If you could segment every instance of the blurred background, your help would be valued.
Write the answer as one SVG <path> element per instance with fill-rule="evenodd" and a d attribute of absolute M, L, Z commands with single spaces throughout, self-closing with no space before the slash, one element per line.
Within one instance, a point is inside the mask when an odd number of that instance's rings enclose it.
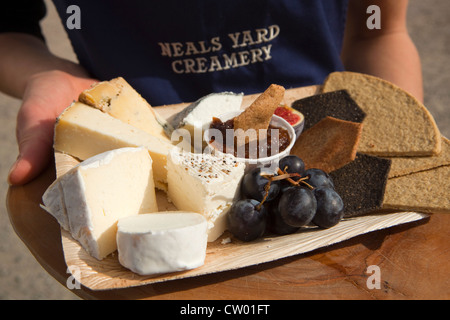
<path fill-rule="evenodd" d="M 408 28 L 421 56 L 424 80 L 425 104 L 434 117 L 443 135 L 450 138 L 450 0 L 410 0 L 408 15 Z M 0 299 L 32 299 L 36 300 L 51 299 L 66 300 L 79 298 L 56 281 L 41 267 L 15 233 L 10 224 L 4 200 L 0 210 Z M 15 137 L 15 120 L 20 101 L 4 95 L 0 93 L 0 156 L 0 198 L 5 199 L 8 187 L 6 180 L 7 174 L 17 155 L 17 147 Z M 73 52 L 61 22 L 50 0 L 46 0 L 48 8 L 48 14 L 41 24 L 51 52 L 76 62 L 76 57 Z"/>

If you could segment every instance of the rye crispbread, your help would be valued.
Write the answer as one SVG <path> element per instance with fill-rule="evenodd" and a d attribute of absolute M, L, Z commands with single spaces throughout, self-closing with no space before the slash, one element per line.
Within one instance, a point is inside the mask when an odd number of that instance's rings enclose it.
<path fill-rule="evenodd" d="M 322 91 L 327 92 L 339 90 L 347 90 L 350 95 L 367 115 L 363 122 L 364 127 L 358 151 L 364 153 L 381 156 L 427 156 L 439 154 L 441 147 L 441 136 L 432 115 L 418 100 L 404 90 L 389 82 L 376 77 L 354 72 L 333 72 L 325 79 Z"/>
<path fill-rule="evenodd" d="M 342 167 L 355 159 L 358 145 L 361 135 L 363 124 L 339 119 L 331 117 L 326 117 L 304 132 L 299 136 L 290 153 L 299 157 L 304 161 L 306 169 L 313 168 L 317 168 L 329 173 Z"/>
<path fill-rule="evenodd" d="M 450 213 L 450 166 L 446 165 L 432 169 L 411 174 L 395 178 L 389 179 L 386 185 L 385 194 L 383 204 L 383 208 L 388 209 L 417 211 L 431 213 Z"/>
<path fill-rule="evenodd" d="M 391 170 L 389 174 L 389 178 L 392 178 L 402 176 L 413 173 L 427 170 L 446 165 L 450 165 L 450 141 L 446 138 L 442 136 L 441 150 L 441 154 L 433 156 L 415 157 L 393 157 L 389 158 L 392 160 Z"/>

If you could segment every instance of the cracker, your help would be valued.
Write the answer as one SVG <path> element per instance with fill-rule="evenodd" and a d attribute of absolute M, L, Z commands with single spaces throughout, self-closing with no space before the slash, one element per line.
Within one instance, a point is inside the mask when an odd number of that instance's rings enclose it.
<path fill-rule="evenodd" d="M 263 129 L 267 130 L 272 117 L 276 109 L 280 104 L 284 96 L 285 88 L 275 84 L 271 84 L 261 95 L 257 97 L 255 101 L 238 116 L 234 120 L 234 130 L 241 129 L 245 131 L 252 129 L 256 130 Z"/>
<path fill-rule="evenodd" d="M 361 123 L 367 115 L 364 112 L 350 96 L 346 90 L 335 91 L 319 94 L 294 101 L 291 107 L 302 113 L 305 117 L 304 131 L 310 128 L 327 116 L 330 116 L 338 119 Z"/>
<path fill-rule="evenodd" d="M 389 82 L 376 77 L 358 73 L 348 72 L 333 72 L 325 80 L 323 86 L 323 92 L 327 92 L 345 89 L 367 115 L 364 121 L 364 128 L 358 151 L 369 154 L 383 156 L 427 156 L 439 154 L 441 147 L 441 136 L 432 115 L 419 101 L 410 94 Z"/>
<path fill-rule="evenodd" d="M 363 215 L 381 209 L 382 207 L 387 180 L 388 175 L 391 163 L 389 159 L 358 153 L 357 152 L 356 159 L 343 167 L 329 174 L 333 180 L 336 190 L 342 198 L 344 203 L 344 217 L 350 217 Z"/>
<path fill-rule="evenodd" d="M 317 168 L 329 172 L 336 170 L 354 160 L 356 156 L 356 152 L 360 138 L 362 129 L 362 124 L 338 119 L 331 117 L 326 117 L 315 125 L 301 134 L 292 148 L 291 153 L 299 157 L 304 161 L 306 169 L 313 168 Z"/>
<path fill-rule="evenodd" d="M 450 165 L 450 141 L 446 138 L 442 136 L 441 149 L 441 153 L 435 156 L 421 157 L 391 157 L 392 163 L 391 170 L 389 174 L 389 178 L 393 178 L 421 171 L 423 171 L 446 165 Z"/>
<path fill-rule="evenodd" d="M 389 179 L 387 183 L 383 204 L 383 208 L 390 209 L 407 210 L 424 212 L 429 213 L 450 213 L 450 166 L 448 165 L 407 175 L 400 177 Z"/>

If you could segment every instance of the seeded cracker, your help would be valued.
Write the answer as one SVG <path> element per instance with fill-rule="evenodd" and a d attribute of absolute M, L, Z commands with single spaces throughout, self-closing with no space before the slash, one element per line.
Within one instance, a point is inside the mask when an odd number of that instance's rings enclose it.
<path fill-rule="evenodd" d="M 392 84 L 379 78 L 363 74 L 350 72 L 333 72 L 325 80 L 323 86 L 323 92 L 327 92 L 345 89 L 367 115 L 363 122 L 364 127 L 358 151 L 369 154 L 381 156 L 427 156 L 439 154 L 441 147 L 441 136 L 434 120 L 430 113 L 420 102 L 407 92 Z"/>
<path fill-rule="evenodd" d="M 281 86 L 272 83 L 266 91 L 259 95 L 253 103 L 238 116 L 234 120 L 234 130 L 242 129 L 245 132 L 250 129 L 258 130 L 261 129 L 267 130 L 271 119 L 276 109 L 280 104 L 284 96 L 285 89 Z M 246 137 L 246 139 L 252 140 L 257 137 Z"/>
<path fill-rule="evenodd" d="M 302 113 L 305 117 L 304 131 L 305 131 L 313 126 L 325 117 L 330 116 L 338 119 L 361 123 L 367 115 L 362 110 L 350 96 L 346 90 L 335 91 L 319 94 L 297 100 L 292 103 L 292 107 Z"/>
<path fill-rule="evenodd" d="M 355 159 L 357 150 L 363 126 L 362 124 L 338 119 L 331 117 L 326 117 L 311 128 L 301 134 L 294 145 L 291 154 L 297 155 L 304 161 L 306 169 L 313 168 L 317 168 L 329 172 L 336 170 Z"/>
<path fill-rule="evenodd" d="M 357 153 L 356 159 L 339 169 L 330 173 L 330 175 L 333 180 L 336 190 L 343 200 L 344 204 L 344 217 L 350 217 L 363 215 L 382 208 L 385 190 L 389 171 L 391 164 L 391 160 L 374 156 Z"/>

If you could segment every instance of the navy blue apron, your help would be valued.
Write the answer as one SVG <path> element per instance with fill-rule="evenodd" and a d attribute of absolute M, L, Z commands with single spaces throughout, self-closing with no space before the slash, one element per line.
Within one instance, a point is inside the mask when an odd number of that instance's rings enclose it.
<path fill-rule="evenodd" d="M 192 0 L 186 1 L 166 0 L 162 1 L 116 0 L 53 0 L 56 6 L 80 63 L 95 77 L 103 81 L 122 75 L 152 106 L 194 101 L 203 96 L 213 92 L 230 91 L 250 94 L 264 91 L 272 82 L 287 88 L 320 84 L 330 72 L 344 70 L 340 56 L 348 0 Z M 73 11 L 66 10 L 71 4 L 79 7 L 78 21 Z"/>

